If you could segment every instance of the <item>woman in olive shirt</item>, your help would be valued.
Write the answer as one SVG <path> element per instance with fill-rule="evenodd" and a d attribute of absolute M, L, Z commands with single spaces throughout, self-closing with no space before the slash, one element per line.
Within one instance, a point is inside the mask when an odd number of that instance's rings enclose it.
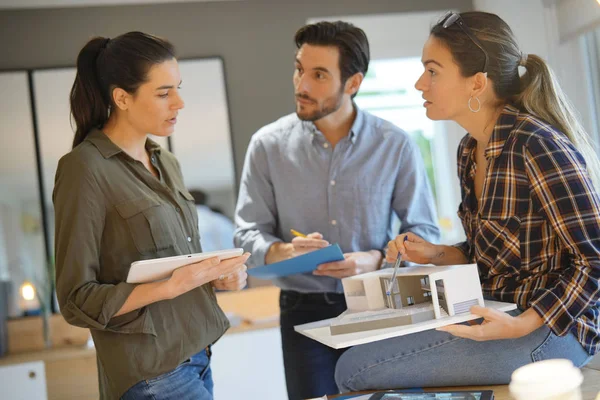
<path fill-rule="evenodd" d="M 212 382 L 209 363 L 211 346 L 229 327 L 227 319 L 217 304 L 213 289 L 238 290 L 246 285 L 246 261 L 249 254 L 222 262 L 212 259 L 178 269 L 167 281 L 134 285 L 125 282 L 131 262 L 138 260 L 201 252 L 194 201 L 184 185 L 178 162 L 173 155 L 148 138 L 148 134 L 164 137 L 173 133 L 178 111 L 185 106 L 178 92 L 181 80 L 173 46 L 160 38 L 138 32 L 130 32 L 114 39 L 94 38 L 85 45 L 77 58 L 77 74 L 71 93 L 71 112 L 76 125 L 76 133 L 72 151 L 60 160 L 53 194 L 56 224 L 56 287 L 62 314 L 69 323 L 91 329 L 97 353 L 101 399 L 212 399 Z"/>

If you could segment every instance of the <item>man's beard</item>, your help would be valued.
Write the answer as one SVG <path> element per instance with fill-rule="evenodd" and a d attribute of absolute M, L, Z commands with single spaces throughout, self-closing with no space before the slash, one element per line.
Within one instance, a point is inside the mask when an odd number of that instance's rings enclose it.
<path fill-rule="evenodd" d="M 343 98 L 343 85 L 339 92 L 335 95 L 326 99 L 320 108 L 308 114 L 300 113 L 297 107 L 296 113 L 300 120 L 313 122 L 325 117 L 330 114 L 338 110 L 341 106 Z M 313 101 L 313 103 L 318 104 L 315 100 L 305 95 L 298 94 L 295 96 L 301 98 Z"/>

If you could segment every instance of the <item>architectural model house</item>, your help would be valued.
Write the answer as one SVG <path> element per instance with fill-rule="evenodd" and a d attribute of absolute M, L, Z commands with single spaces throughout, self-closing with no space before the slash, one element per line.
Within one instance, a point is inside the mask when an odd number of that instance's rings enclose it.
<path fill-rule="evenodd" d="M 332 321 L 330 329 L 332 335 L 411 324 L 468 312 L 473 305 L 484 306 L 482 292 L 476 263 L 441 267 L 431 266 L 420 266 L 401 268 L 398 272 L 390 295 L 385 294 L 393 272 L 391 268 L 346 278 L 342 282 L 348 309 Z"/>

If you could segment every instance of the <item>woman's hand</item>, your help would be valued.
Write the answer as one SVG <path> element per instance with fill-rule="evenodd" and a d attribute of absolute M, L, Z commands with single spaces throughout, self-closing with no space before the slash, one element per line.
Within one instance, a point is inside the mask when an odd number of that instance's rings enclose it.
<path fill-rule="evenodd" d="M 181 267 L 175 270 L 169 279 L 165 281 L 166 289 L 169 294 L 169 298 L 173 298 L 196 288 L 210 282 L 217 280 L 222 276 L 221 282 L 225 280 L 224 277 L 230 275 L 234 275 L 234 279 L 231 280 L 233 286 L 241 283 L 241 277 L 245 284 L 246 270 L 245 262 L 249 259 L 250 253 L 246 253 L 241 256 L 221 261 L 218 257 L 215 257 L 192 264 Z"/>
<path fill-rule="evenodd" d="M 402 260 L 422 264 L 432 263 L 433 258 L 440 257 L 438 246 L 435 245 L 410 232 L 399 235 L 393 240 L 388 243 L 388 248 L 386 254 L 386 261 L 389 263 L 393 263 L 397 260 L 398 253 L 402 254 Z"/>
<path fill-rule="evenodd" d="M 470 313 L 483 317 L 484 321 L 480 324 L 476 324 L 468 326 L 459 324 L 446 326 L 438 328 L 435 330 L 447 332 L 455 336 L 480 341 L 507 339 L 515 339 L 525 336 L 534 331 L 543 325 L 543 321 L 533 309 L 529 309 L 519 316 L 514 317 L 504 312 L 494 309 L 477 306 L 473 306 Z"/>
<path fill-rule="evenodd" d="M 214 288 L 221 290 L 237 291 L 242 289 L 246 286 L 248 274 L 247 273 L 247 267 L 244 263 L 239 269 L 232 273 L 226 275 L 222 275 L 217 279 L 211 282 Z"/>

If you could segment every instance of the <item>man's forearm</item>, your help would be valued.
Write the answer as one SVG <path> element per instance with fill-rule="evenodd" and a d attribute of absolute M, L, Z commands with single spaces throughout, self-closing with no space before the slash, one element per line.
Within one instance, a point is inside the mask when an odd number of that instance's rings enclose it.
<path fill-rule="evenodd" d="M 270 246 L 265 255 L 265 263 L 266 265 L 275 263 L 292 257 L 294 249 L 293 245 L 289 243 L 279 242 L 275 242 Z"/>

